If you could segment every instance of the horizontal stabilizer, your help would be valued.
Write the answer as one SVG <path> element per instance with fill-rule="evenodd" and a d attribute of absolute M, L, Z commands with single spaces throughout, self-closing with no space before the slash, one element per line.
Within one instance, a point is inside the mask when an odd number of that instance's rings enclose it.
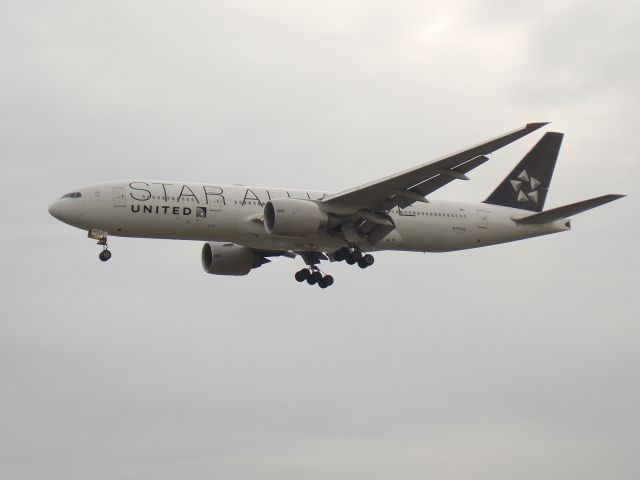
<path fill-rule="evenodd" d="M 560 207 L 545 211 L 532 215 L 521 218 L 514 218 L 515 222 L 526 225 L 537 224 L 542 224 L 564 219 L 624 197 L 625 195 L 610 194 Z"/>

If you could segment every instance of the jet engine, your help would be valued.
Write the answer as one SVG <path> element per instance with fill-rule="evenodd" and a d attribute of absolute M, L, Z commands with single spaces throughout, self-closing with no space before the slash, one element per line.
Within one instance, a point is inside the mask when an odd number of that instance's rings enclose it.
<path fill-rule="evenodd" d="M 317 203 L 309 200 L 284 198 L 285 199 L 274 199 L 267 202 L 264 208 L 264 223 L 265 229 L 268 234 L 287 236 L 302 236 L 316 233 L 327 227 L 329 219 L 327 213 L 323 211 Z"/>
<path fill-rule="evenodd" d="M 203 268 L 207 273 L 222 275 L 233 275 L 238 276 L 248 274 L 252 269 L 257 268 L 270 261 L 253 249 L 243 246 L 231 243 L 221 242 L 206 242 L 203 247 L 201 256 Z"/>

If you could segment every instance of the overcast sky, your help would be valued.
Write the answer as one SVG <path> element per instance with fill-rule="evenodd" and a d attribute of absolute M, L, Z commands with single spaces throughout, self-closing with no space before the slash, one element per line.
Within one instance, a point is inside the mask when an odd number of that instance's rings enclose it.
<path fill-rule="evenodd" d="M 0 477 L 10 479 L 338 479 L 640 479 L 640 333 L 638 301 L 639 235 L 640 17 L 636 1 L 548 1 L 354 1 L 28 1 L 0 0 L 0 159 L 4 181 L 0 276 Z M 301 260 L 278 259 L 242 278 L 207 276 L 200 266 L 201 243 L 111 238 L 112 261 L 98 262 L 98 247 L 81 232 L 48 216 L 47 205 L 75 187 L 114 179 L 147 178 L 340 190 L 401 170 L 519 127 L 529 121 L 553 121 L 545 131 L 565 131 L 565 140 L 547 203 L 549 208 L 607 193 L 625 193 L 630 197 L 574 218 L 572 232 L 500 246 L 447 254 L 379 253 L 374 267 L 363 271 L 341 264 L 327 267 L 337 283 L 325 292 L 293 281 Z M 542 134 L 542 130 L 496 153 L 465 182 L 455 182 L 433 197 L 480 202 Z"/>

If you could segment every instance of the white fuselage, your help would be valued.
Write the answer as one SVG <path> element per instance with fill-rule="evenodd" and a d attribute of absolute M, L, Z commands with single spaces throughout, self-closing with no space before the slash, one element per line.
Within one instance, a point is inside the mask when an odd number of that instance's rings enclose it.
<path fill-rule="evenodd" d="M 61 198 L 50 207 L 50 212 L 57 218 L 78 228 L 103 230 L 112 236 L 230 242 L 257 249 L 331 252 L 347 244 L 340 234 L 322 232 L 300 237 L 275 236 L 266 232 L 263 222 L 264 205 L 268 200 L 280 198 L 321 199 L 330 193 L 265 187 L 149 181 L 121 181 L 99 184 L 79 189 L 80 196 Z M 357 246 L 363 250 L 396 250 L 430 252 L 439 252 L 466 249 L 513 241 L 567 230 L 571 227 L 567 220 L 539 225 L 521 225 L 512 220 L 530 213 L 522 210 L 480 203 L 467 203 L 452 201 L 432 201 L 428 203 L 417 203 L 405 209 L 394 208 L 390 213 L 396 228 L 373 247 L 365 240 Z"/>

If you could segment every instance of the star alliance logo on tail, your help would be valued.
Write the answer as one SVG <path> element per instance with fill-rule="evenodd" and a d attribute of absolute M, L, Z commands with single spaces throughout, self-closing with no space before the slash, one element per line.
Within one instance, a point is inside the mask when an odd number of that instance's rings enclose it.
<path fill-rule="evenodd" d="M 529 176 L 525 168 L 518 176 L 517 179 L 510 181 L 517 195 L 517 202 L 525 202 L 532 201 L 533 203 L 537 203 L 539 199 L 538 188 L 542 185 L 541 182 L 532 176 Z"/>
<path fill-rule="evenodd" d="M 196 218 L 205 218 L 206 216 L 206 208 L 204 207 L 196 207 Z"/>

